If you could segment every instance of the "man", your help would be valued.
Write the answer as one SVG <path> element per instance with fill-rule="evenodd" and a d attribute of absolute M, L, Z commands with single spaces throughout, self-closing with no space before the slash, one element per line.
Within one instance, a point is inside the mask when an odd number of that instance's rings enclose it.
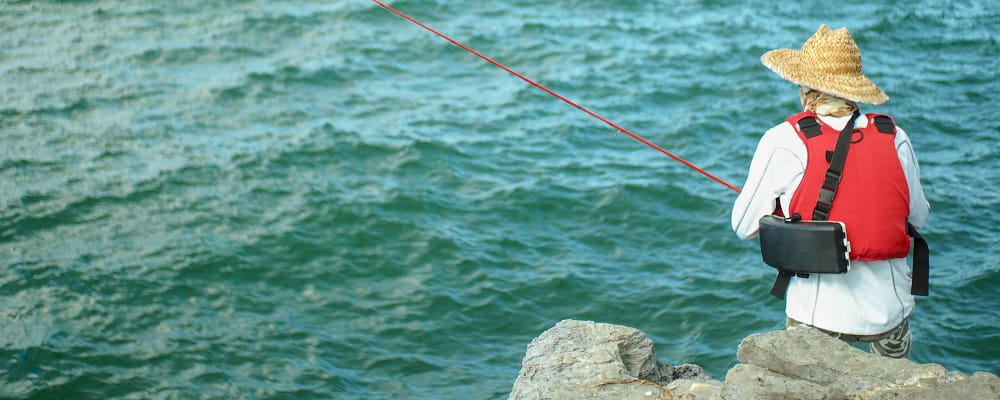
<path fill-rule="evenodd" d="M 859 115 L 857 103 L 880 105 L 889 97 L 861 72 L 861 52 L 845 27 L 834 31 L 823 24 L 799 50 L 779 49 L 762 55 L 762 63 L 783 78 L 798 85 L 803 111 L 767 131 L 761 139 L 752 160 L 746 182 L 733 208 L 732 223 L 734 230 L 742 240 L 757 237 L 760 218 L 768 214 L 799 215 L 808 220 L 813 214 L 839 133 L 851 122 L 854 126 L 842 174 L 828 220 L 845 222 L 847 239 L 851 242 L 850 271 L 840 274 L 786 275 L 785 283 L 779 280 L 773 293 L 786 299 L 787 326 L 810 325 L 849 342 L 859 341 L 870 342 L 872 351 L 885 356 L 900 358 L 908 356 L 911 342 L 908 320 L 915 304 L 911 289 L 912 281 L 906 259 L 911 245 L 907 223 L 919 229 L 926 221 L 930 209 L 919 180 L 919 167 L 908 137 L 888 116 L 877 114 Z"/>

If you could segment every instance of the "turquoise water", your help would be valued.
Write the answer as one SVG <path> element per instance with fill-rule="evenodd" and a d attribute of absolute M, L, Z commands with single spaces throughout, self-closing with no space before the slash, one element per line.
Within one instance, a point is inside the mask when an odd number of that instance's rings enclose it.
<path fill-rule="evenodd" d="M 565 317 L 621 324 L 644 330 L 667 362 L 700 364 L 719 380 L 735 362 L 736 345 L 749 334 L 783 327 L 783 305 L 768 295 L 773 273 L 759 260 L 755 242 L 740 242 L 728 228 L 733 192 L 365 0 L 317 2 L 229 1 L 174 2 L 0 1 L 0 327 L 0 398 L 165 398 L 505 399 L 530 340 Z M 913 138 L 933 214 L 924 232 L 932 247 L 931 296 L 920 299 L 911 323 L 916 339 L 912 358 L 968 373 L 980 370 L 1000 373 L 1000 232 L 999 121 L 994 99 L 1000 88 L 1000 9 L 995 2 L 906 2 L 850 1 L 797 7 L 776 2 L 660 1 L 475 2 L 406 0 L 389 3 L 731 182 L 740 186 L 759 134 L 796 110 L 797 90 L 759 65 L 759 55 L 775 47 L 798 47 L 821 23 L 850 29 L 864 52 L 866 73 L 892 96 L 887 105 L 869 110 L 892 113 Z"/>

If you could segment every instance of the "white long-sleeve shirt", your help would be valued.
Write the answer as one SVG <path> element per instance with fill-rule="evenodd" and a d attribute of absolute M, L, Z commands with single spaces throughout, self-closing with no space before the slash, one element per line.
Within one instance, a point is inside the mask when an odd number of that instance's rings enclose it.
<path fill-rule="evenodd" d="M 906 258 L 878 261 L 851 260 L 851 270 L 844 274 L 811 274 L 809 278 L 792 277 L 786 295 L 786 315 L 790 318 L 824 329 L 847 334 L 868 335 L 883 333 L 893 328 L 912 312 L 915 302 L 910 292 L 911 282 Z M 745 239 L 756 237 L 759 229 L 758 220 L 774 211 L 776 198 L 780 203 L 783 210 L 789 210 L 790 201 L 804 174 L 807 156 L 806 147 L 788 122 L 783 122 L 766 132 L 759 143 L 750 166 L 746 182 L 734 205 L 732 216 L 732 227 L 739 237 Z M 920 183 L 919 166 L 908 137 L 898 126 L 895 138 L 897 153 L 909 187 L 910 207 L 909 222 L 917 228 L 923 227 L 929 213 L 929 206 Z M 819 116 L 822 122 L 840 131 L 850 119 L 850 115 L 842 117 Z M 867 119 L 862 117 L 855 123 L 858 128 L 867 126 Z"/>

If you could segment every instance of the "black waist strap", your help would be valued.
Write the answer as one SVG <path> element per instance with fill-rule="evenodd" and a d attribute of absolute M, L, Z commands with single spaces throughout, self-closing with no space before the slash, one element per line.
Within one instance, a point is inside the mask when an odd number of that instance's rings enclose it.
<path fill-rule="evenodd" d="M 779 299 L 784 300 L 788 285 L 789 285 L 791 277 L 795 275 L 794 273 L 788 271 L 782 270 L 778 270 L 778 274 L 772 287 L 770 293 Z"/>
<path fill-rule="evenodd" d="M 926 241 L 912 225 L 908 223 L 907 226 L 908 233 L 914 240 L 912 278 L 911 295 L 926 296 L 929 294 L 929 249 Z"/>
<path fill-rule="evenodd" d="M 929 292 L 929 248 L 926 241 L 912 225 L 908 223 L 907 225 L 908 233 L 914 240 L 911 294 L 917 296 L 928 296 Z M 797 274 L 780 269 L 770 292 L 770 293 L 779 299 L 783 300 L 785 296 L 791 278 Z"/>

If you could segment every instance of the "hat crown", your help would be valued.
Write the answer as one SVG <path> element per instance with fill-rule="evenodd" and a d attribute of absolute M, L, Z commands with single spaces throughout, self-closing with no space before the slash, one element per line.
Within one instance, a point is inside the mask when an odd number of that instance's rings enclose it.
<path fill-rule="evenodd" d="M 833 30 L 823 24 L 819 30 L 804 43 L 801 49 L 804 63 L 811 66 L 816 72 L 832 75 L 855 75 L 861 73 L 862 65 L 860 50 L 846 28 Z"/>

